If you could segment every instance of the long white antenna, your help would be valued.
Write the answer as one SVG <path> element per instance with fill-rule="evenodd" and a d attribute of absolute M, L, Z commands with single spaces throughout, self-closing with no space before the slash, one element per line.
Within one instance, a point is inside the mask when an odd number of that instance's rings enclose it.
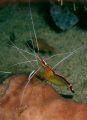
<path fill-rule="evenodd" d="M 34 61 L 36 62 L 36 60 L 33 60 L 29 61 L 25 61 L 18 63 L 15 64 L 9 67 L 15 66 L 21 64 L 28 63 Z"/>
<path fill-rule="evenodd" d="M 11 74 L 12 72 L 0 71 L 0 73 L 4 73 Z"/>
<path fill-rule="evenodd" d="M 23 100 L 24 93 L 30 81 L 33 77 L 41 68 L 40 67 L 37 71 L 32 71 L 29 76 L 28 79 L 28 81 L 25 86 L 23 92 L 21 100 L 21 104 Z M 33 76 L 32 73 L 33 72 Z"/>
<path fill-rule="evenodd" d="M 86 44 L 82 46 L 75 50 L 65 57 L 52 68 L 53 69 L 56 67 L 62 62 L 66 59 L 71 56 L 79 50 L 85 46 L 86 46 Z"/>
<path fill-rule="evenodd" d="M 26 50 L 24 50 L 20 48 L 17 47 L 18 50 L 19 48 L 19 50 L 29 54 L 33 56 L 35 56 L 35 55 L 31 53 Z M 6 45 L 16 48 L 16 47 L 12 45 L 6 44 Z"/>
<path fill-rule="evenodd" d="M 33 28 L 36 41 L 38 50 L 38 55 L 39 53 L 39 48 L 37 40 L 37 38 L 34 26 L 33 20 L 31 12 L 30 4 L 30 0 L 29 1 L 29 5 L 30 15 L 32 23 Z"/>
<path fill-rule="evenodd" d="M 35 37 L 38 50 L 38 55 L 39 53 L 39 48 L 37 38 L 34 26 L 33 20 L 31 12 L 30 1 L 30 0 L 29 1 L 29 7 L 31 20 L 33 28 L 34 34 Z M 36 52 L 35 54 L 35 50 L 34 53 L 36 57 L 37 62 L 37 66 L 38 66 L 38 62 Z M 33 48 L 34 48 L 34 47 L 33 46 Z"/>
<path fill-rule="evenodd" d="M 9 39 L 7 35 L 3 32 L 7 38 L 11 43 L 20 53 L 27 61 L 29 61 L 29 62 L 34 69 L 34 65 L 32 64 L 31 63 L 24 54 L 19 50 L 17 46 L 15 46 L 13 42 Z"/>

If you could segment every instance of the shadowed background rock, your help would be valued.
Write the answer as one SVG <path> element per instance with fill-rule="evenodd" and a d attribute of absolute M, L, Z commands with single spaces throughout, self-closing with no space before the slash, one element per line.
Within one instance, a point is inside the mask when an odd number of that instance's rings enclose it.
<path fill-rule="evenodd" d="M 24 89 L 28 79 L 28 75 L 24 74 L 25 75 L 16 75 L 6 79 L 4 83 L 0 85 L 0 120 L 87 120 L 87 105 L 83 103 L 79 102 L 75 102 L 74 100 L 67 100 L 58 95 L 54 89 L 49 85 L 46 85 L 46 84 L 42 82 L 39 84 L 38 83 L 39 81 L 36 77 L 34 83 L 30 82 L 26 88 L 23 96 L 23 93 Z M 22 98 L 23 97 L 23 100 Z"/>
<path fill-rule="evenodd" d="M 56 4 L 52 6 L 50 10 L 50 13 L 57 27 L 58 27 L 63 30 L 68 30 L 69 29 L 79 21 L 78 17 L 71 11 L 69 11 L 71 10 L 67 7 L 62 8 L 60 5 Z"/>
<path fill-rule="evenodd" d="M 4 0 L 0 0 L 0 4 L 1 3 L 14 2 L 29 2 L 29 0 Z M 48 1 L 52 2 L 59 1 L 57 0 L 30 0 L 32 2 L 39 2 Z M 87 0 L 64 0 L 62 1 L 75 2 L 87 2 Z M 60 1 L 62 0 L 58 0 Z"/>

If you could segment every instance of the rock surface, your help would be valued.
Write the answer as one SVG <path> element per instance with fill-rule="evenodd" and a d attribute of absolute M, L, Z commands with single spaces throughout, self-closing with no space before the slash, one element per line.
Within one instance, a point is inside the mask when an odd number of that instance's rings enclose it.
<path fill-rule="evenodd" d="M 79 20 L 77 16 L 71 11 L 70 11 L 68 7 L 64 7 L 64 8 L 57 4 L 58 5 L 53 5 L 50 10 L 50 13 L 57 27 L 61 29 L 62 30 L 68 30 L 69 29 L 76 24 Z"/>

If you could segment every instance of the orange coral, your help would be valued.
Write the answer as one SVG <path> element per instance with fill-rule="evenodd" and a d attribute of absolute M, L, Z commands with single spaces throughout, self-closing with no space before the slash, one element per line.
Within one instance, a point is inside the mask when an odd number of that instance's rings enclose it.
<path fill-rule="evenodd" d="M 87 120 L 87 105 L 83 103 L 79 102 L 75 102 L 74 100 L 67 100 L 58 95 L 53 88 L 49 85 L 47 85 L 44 83 L 43 82 L 39 84 L 38 83 L 39 80 L 35 79 L 36 80 L 35 83 L 30 82 L 26 88 L 24 94 L 23 98 L 22 100 L 23 91 L 28 79 L 28 76 L 24 74 L 25 75 L 18 75 L 7 78 L 5 82 L 1 85 L 0 86 L 0 120 Z"/>

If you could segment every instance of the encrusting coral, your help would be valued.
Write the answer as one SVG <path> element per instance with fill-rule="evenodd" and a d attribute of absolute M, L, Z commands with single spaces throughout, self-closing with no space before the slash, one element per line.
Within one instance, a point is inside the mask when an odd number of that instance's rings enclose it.
<path fill-rule="evenodd" d="M 83 103 L 79 102 L 75 102 L 74 100 L 67 100 L 63 98 L 59 95 L 56 92 L 51 86 L 43 82 L 39 83 L 41 82 L 36 78 L 34 83 L 30 82 L 27 86 L 25 90 L 25 92 L 24 89 L 28 79 L 28 75 L 24 74 L 20 75 L 17 75 L 7 78 L 4 83 L 0 85 L 0 120 L 87 120 L 87 105 Z M 24 91 L 24 95 L 23 92 L 23 90 Z"/>

